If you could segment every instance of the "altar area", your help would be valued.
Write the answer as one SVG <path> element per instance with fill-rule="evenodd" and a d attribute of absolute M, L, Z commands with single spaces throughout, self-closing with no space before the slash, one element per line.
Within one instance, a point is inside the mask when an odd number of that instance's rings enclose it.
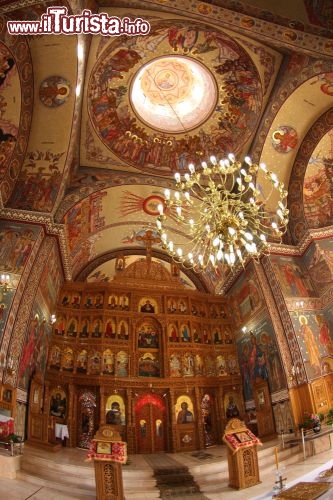
<path fill-rule="evenodd" d="M 10 499 L 17 500 L 31 496 L 38 499 L 53 498 L 64 500 L 73 500 L 79 498 L 81 500 L 96 499 L 93 462 L 85 462 L 87 451 L 76 448 L 61 447 L 58 452 L 47 451 L 27 444 L 22 460 L 22 468 L 14 479 L 0 477 L 0 496 L 5 498 L 10 494 Z M 149 461 L 144 454 L 129 455 L 129 461 L 123 468 L 124 493 L 126 500 L 132 500 L 139 498 L 159 498 L 159 494 L 153 474 L 152 462 L 156 456 L 156 462 L 160 467 L 163 457 L 170 458 L 187 468 L 198 485 L 203 495 L 209 500 L 218 500 L 222 497 L 226 500 L 244 500 L 244 490 L 236 490 L 228 486 L 227 446 L 219 445 L 208 449 L 198 451 L 167 454 L 149 454 Z M 332 449 L 303 459 L 302 451 L 297 447 L 292 448 L 279 451 L 279 458 L 287 478 L 286 487 L 290 487 L 300 481 L 314 481 L 319 474 L 333 466 Z M 281 438 L 265 442 L 258 450 L 259 467 L 261 483 L 246 489 L 246 497 L 250 500 L 271 500 L 275 477 L 275 460 L 274 453 L 275 447 L 281 445 Z M 321 496 L 319 500 L 328 500 L 329 496 Z"/>

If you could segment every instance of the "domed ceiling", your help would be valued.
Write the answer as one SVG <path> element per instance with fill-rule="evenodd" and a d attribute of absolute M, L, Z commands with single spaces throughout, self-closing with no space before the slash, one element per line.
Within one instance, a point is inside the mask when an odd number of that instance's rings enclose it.
<path fill-rule="evenodd" d="M 185 19 L 152 20 L 150 34 L 138 39 L 119 37 L 109 41 L 101 52 L 99 40 L 93 40 L 91 55 L 96 51 L 97 61 L 92 68 L 87 91 L 90 132 L 97 137 L 112 155 L 113 160 L 107 167 L 114 167 L 116 162 L 129 164 L 146 173 L 169 175 L 186 168 L 188 161 L 195 161 L 210 154 L 225 154 L 230 151 L 239 152 L 254 133 L 263 107 L 263 95 L 266 89 L 262 84 L 259 73 L 271 73 L 265 85 L 273 83 L 280 58 L 273 56 L 272 51 L 266 50 L 267 61 L 257 67 L 242 45 L 223 32 L 205 24 L 189 22 Z M 85 161 L 91 162 L 88 149 Z"/>
<path fill-rule="evenodd" d="M 179 56 L 156 57 L 139 70 L 132 80 L 130 85 L 129 96 L 132 108 L 138 118 L 153 129 L 170 134 L 179 134 L 195 128 L 205 123 L 208 117 L 212 114 L 216 107 L 218 93 L 215 79 L 205 66 L 190 58 Z"/>
<path fill-rule="evenodd" d="M 307 2 L 290 3 L 291 14 L 275 2 L 266 2 L 264 11 L 260 1 L 211 3 L 187 1 L 181 2 L 162 2 L 134 3 L 129 10 L 126 3 L 103 0 L 93 5 L 87 2 L 84 7 L 118 17 L 140 18 L 150 22 L 150 34 L 131 36 L 38 36 L 9 40 L 2 23 L 1 54 L 6 61 L 13 57 L 16 63 L 1 85 L 1 195 L 5 209 L 32 212 L 55 221 L 54 233 L 64 228 L 61 242 L 67 276 L 74 279 L 109 279 L 114 274 L 116 257 L 123 253 L 129 262 L 151 249 L 153 257 L 171 265 L 154 232 L 158 208 L 165 188 L 173 189 L 174 172 L 186 172 L 188 162 L 197 163 L 213 154 L 220 158 L 233 151 L 239 159 L 249 152 L 255 161 L 264 161 L 289 190 L 288 203 L 291 215 L 287 243 L 297 244 L 309 229 L 332 225 L 332 102 L 333 90 L 332 62 L 333 54 L 332 33 L 325 2 L 316 7 Z M 39 19 L 49 3 L 37 2 L 27 10 L 19 2 L 0 1 L 5 14 L 12 19 Z M 182 275 L 188 285 L 216 291 L 221 289 L 224 279 L 223 268 L 198 277 Z M 21 88 L 22 101 L 12 106 L 12 89 L 9 84 Z M 82 8 L 75 2 L 60 2 L 76 15 Z M 258 175 L 257 184 L 264 197 L 268 189 L 265 179 Z M 188 238 L 183 229 L 170 222 L 171 227 L 180 238 Z M 150 230 L 153 238 L 148 242 L 142 237 Z"/>

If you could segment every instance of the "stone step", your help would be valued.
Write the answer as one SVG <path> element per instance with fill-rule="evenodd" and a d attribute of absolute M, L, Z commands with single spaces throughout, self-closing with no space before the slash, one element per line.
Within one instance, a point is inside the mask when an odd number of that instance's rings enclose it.
<path fill-rule="evenodd" d="M 174 492 L 180 494 L 190 494 L 195 493 L 200 491 L 199 487 L 195 484 L 194 483 L 190 484 L 185 484 L 181 485 L 177 484 L 172 484 L 172 483 L 168 485 L 166 484 L 159 487 L 161 494 L 167 492 Z"/>
<path fill-rule="evenodd" d="M 146 458 L 141 456 L 132 457 L 132 461 L 122 467 L 124 494 L 126 500 L 155 500 L 163 498 L 173 500 L 203 500 L 208 498 L 209 494 L 220 497 L 228 486 L 229 476 L 227 455 L 225 447 L 218 458 L 211 457 L 210 460 L 197 462 L 194 456 L 184 454 L 180 456 L 172 455 L 174 462 L 181 462 L 176 466 L 163 466 L 164 457 L 158 456 L 152 457 L 148 465 Z M 88 500 L 96 497 L 94 466 L 93 462 L 84 462 L 85 455 L 79 455 L 75 461 L 68 458 L 60 452 L 55 454 L 37 452 L 32 448 L 26 447 L 24 453 L 21 457 L 22 465 L 18 475 L 26 481 L 59 491 L 81 500 Z M 265 449 L 258 447 L 258 456 L 260 475 L 262 477 L 274 474 L 275 468 L 275 462 L 274 445 Z M 302 460 L 302 449 L 298 446 L 289 446 L 284 449 L 279 448 L 279 461 L 282 467 Z M 153 465 L 155 458 L 157 463 L 162 465 L 158 468 L 160 473 L 158 477 L 154 477 Z M 172 483 L 169 488 L 166 481 L 172 479 Z M 187 480 L 192 476 L 193 482 L 189 484 Z M 166 463 L 171 457 L 165 456 Z M 158 486 L 158 481 L 160 481 L 161 492 Z"/>
<path fill-rule="evenodd" d="M 186 473 L 188 470 L 189 469 L 178 464 L 176 469 L 175 466 L 158 467 L 154 468 L 155 474 L 160 474 L 160 475 L 172 473 L 176 474 L 178 473 L 179 474 Z"/>
<path fill-rule="evenodd" d="M 156 485 L 160 492 L 160 497 L 163 499 L 167 499 L 171 498 L 175 499 L 182 498 L 187 498 L 192 500 L 195 495 L 198 498 L 202 498 L 201 493 L 199 486 L 195 482 L 187 467 L 180 465 L 175 460 L 173 465 L 154 468 L 154 476 L 156 480 Z"/>
<path fill-rule="evenodd" d="M 180 486 L 186 486 L 184 487 L 192 486 L 194 483 L 193 478 L 192 476 L 188 476 L 182 481 L 178 480 L 174 480 L 171 476 L 171 478 L 164 478 L 164 479 L 160 481 L 158 480 L 156 481 L 156 485 L 161 488 L 169 485 Z"/>
<path fill-rule="evenodd" d="M 58 493 L 63 495 L 67 494 L 77 498 L 81 500 L 89 500 L 96 499 L 96 488 L 88 489 L 87 487 L 81 488 L 77 486 L 62 483 L 58 483 L 57 478 L 53 478 L 53 480 L 46 479 L 37 475 L 20 470 L 17 473 L 16 478 L 24 481 L 27 483 L 32 484 L 39 488 L 46 487 Z M 58 481 L 60 481 L 59 477 Z"/>
<path fill-rule="evenodd" d="M 87 462 L 83 460 L 81 464 L 77 459 L 74 463 L 69 463 L 65 456 L 63 460 L 56 454 L 45 454 L 33 447 L 26 447 L 25 453 L 21 457 L 21 465 L 20 469 L 17 473 L 17 477 L 41 487 L 47 487 L 57 491 L 61 491 L 81 500 L 96 498 L 95 472 L 93 462 Z M 156 487 L 156 481 L 153 475 L 152 469 L 148 466 L 137 469 L 130 466 L 124 465 L 122 471 L 124 492 L 126 500 L 155 500 L 159 498 L 159 491 Z"/>
<path fill-rule="evenodd" d="M 22 456 L 21 463 L 21 471 L 41 478 L 50 482 L 54 481 L 63 484 L 63 485 L 74 486 L 78 484 L 88 489 L 95 489 L 95 474 L 93 464 L 89 464 L 89 466 L 82 466 L 79 464 L 60 463 L 47 459 L 42 458 L 39 456 L 30 455 L 27 453 Z"/>
<path fill-rule="evenodd" d="M 229 483 L 229 473 L 227 459 L 217 465 L 225 467 L 218 473 L 215 466 L 215 471 L 211 471 L 211 464 L 205 464 L 198 469 L 188 467 L 195 481 L 199 486 L 201 492 L 204 494 L 222 495 Z M 272 482 L 276 469 L 274 447 L 261 450 L 259 447 L 258 452 L 259 476 L 262 478 L 266 476 L 272 476 Z M 291 448 L 279 449 L 279 463 L 281 468 L 285 468 L 289 464 L 296 463 L 302 460 L 303 455 L 298 446 Z"/>
<path fill-rule="evenodd" d="M 96 498 L 96 490 L 95 481 L 90 485 L 84 484 L 83 477 L 77 478 L 75 482 L 63 481 L 63 474 L 57 475 L 51 470 L 45 474 L 45 469 L 36 471 L 32 469 L 28 471 L 24 470 L 17 471 L 16 477 L 30 483 L 41 487 L 45 486 L 54 490 L 75 496 L 81 500 Z M 126 500 L 154 500 L 159 498 L 159 491 L 156 487 L 156 481 L 149 478 L 141 478 L 139 483 L 136 478 L 137 473 L 132 474 L 128 472 L 123 475 L 123 487 Z"/>

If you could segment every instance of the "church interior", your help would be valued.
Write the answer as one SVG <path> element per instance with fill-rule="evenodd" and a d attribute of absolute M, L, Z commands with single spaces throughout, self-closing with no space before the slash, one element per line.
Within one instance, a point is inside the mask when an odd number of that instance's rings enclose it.
<path fill-rule="evenodd" d="M 0 417 L 3 431 L 8 421 L 13 422 L 13 432 L 38 448 L 59 449 L 59 428 L 65 433 L 66 447 L 87 449 L 101 425 L 114 425 L 131 454 L 194 452 L 221 444 L 229 418 L 238 418 L 262 441 L 283 434 L 296 434 L 308 418 L 316 414 L 323 424 L 333 423 L 333 8 L 332 1 L 197 0 L 66 0 L 0 0 Z M 90 32 L 9 34 L 7 21 L 40 21 L 49 8 L 62 5 L 71 16 L 106 13 L 112 19 L 140 20 L 141 31 L 113 36 Z M 213 202 L 198 214 L 203 231 L 191 239 L 196 200 L 215 194 L 212 186 L 219 174 L 216 193 L 228 192 L 230 202 Z M 195 201 L 180 211 L 179 194 L 193 179 L 200 184 L 199 167 L 211 180 L 194 191 Z M 223 247 L 220 234 L 233 237 L 232 220 L 241 221 L 245 254 L 233 243 Z M 238 213 L 226 221 L 222 218 L 237 202 L 250 207 L 249 223 Z M 231 189 L 231 165 L 243 166 Z M 218 238 L 213 241 L 210 225 L 221 219 Z M 277 219 L 281 226 L 273 234 L 264 221 Z M 186 258 L 172 247 L 176 241 L 190 253 Z M 252 241 L 257 238 L 263 250 L 253 251 Z M 220 246 L 215 257 L 205 251 Z M 259 239 L 258 227 L 269 236 Z M 191 254 L 203 249 L 196 262 Z"/>

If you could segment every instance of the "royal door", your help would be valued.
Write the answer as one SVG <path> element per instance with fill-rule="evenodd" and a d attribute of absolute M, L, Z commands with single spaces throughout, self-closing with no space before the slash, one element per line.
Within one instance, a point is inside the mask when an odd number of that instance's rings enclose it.
<path fill-rule="evenodd" d="M 136 402 L 135 409 L 136 435 L 137 453 L 157 453 L 167 451 L 166 447 L 167 445 L 167 415 L 165 401 L 155 394 L 148 393 L 141 396 L 141 398 Z"/>

